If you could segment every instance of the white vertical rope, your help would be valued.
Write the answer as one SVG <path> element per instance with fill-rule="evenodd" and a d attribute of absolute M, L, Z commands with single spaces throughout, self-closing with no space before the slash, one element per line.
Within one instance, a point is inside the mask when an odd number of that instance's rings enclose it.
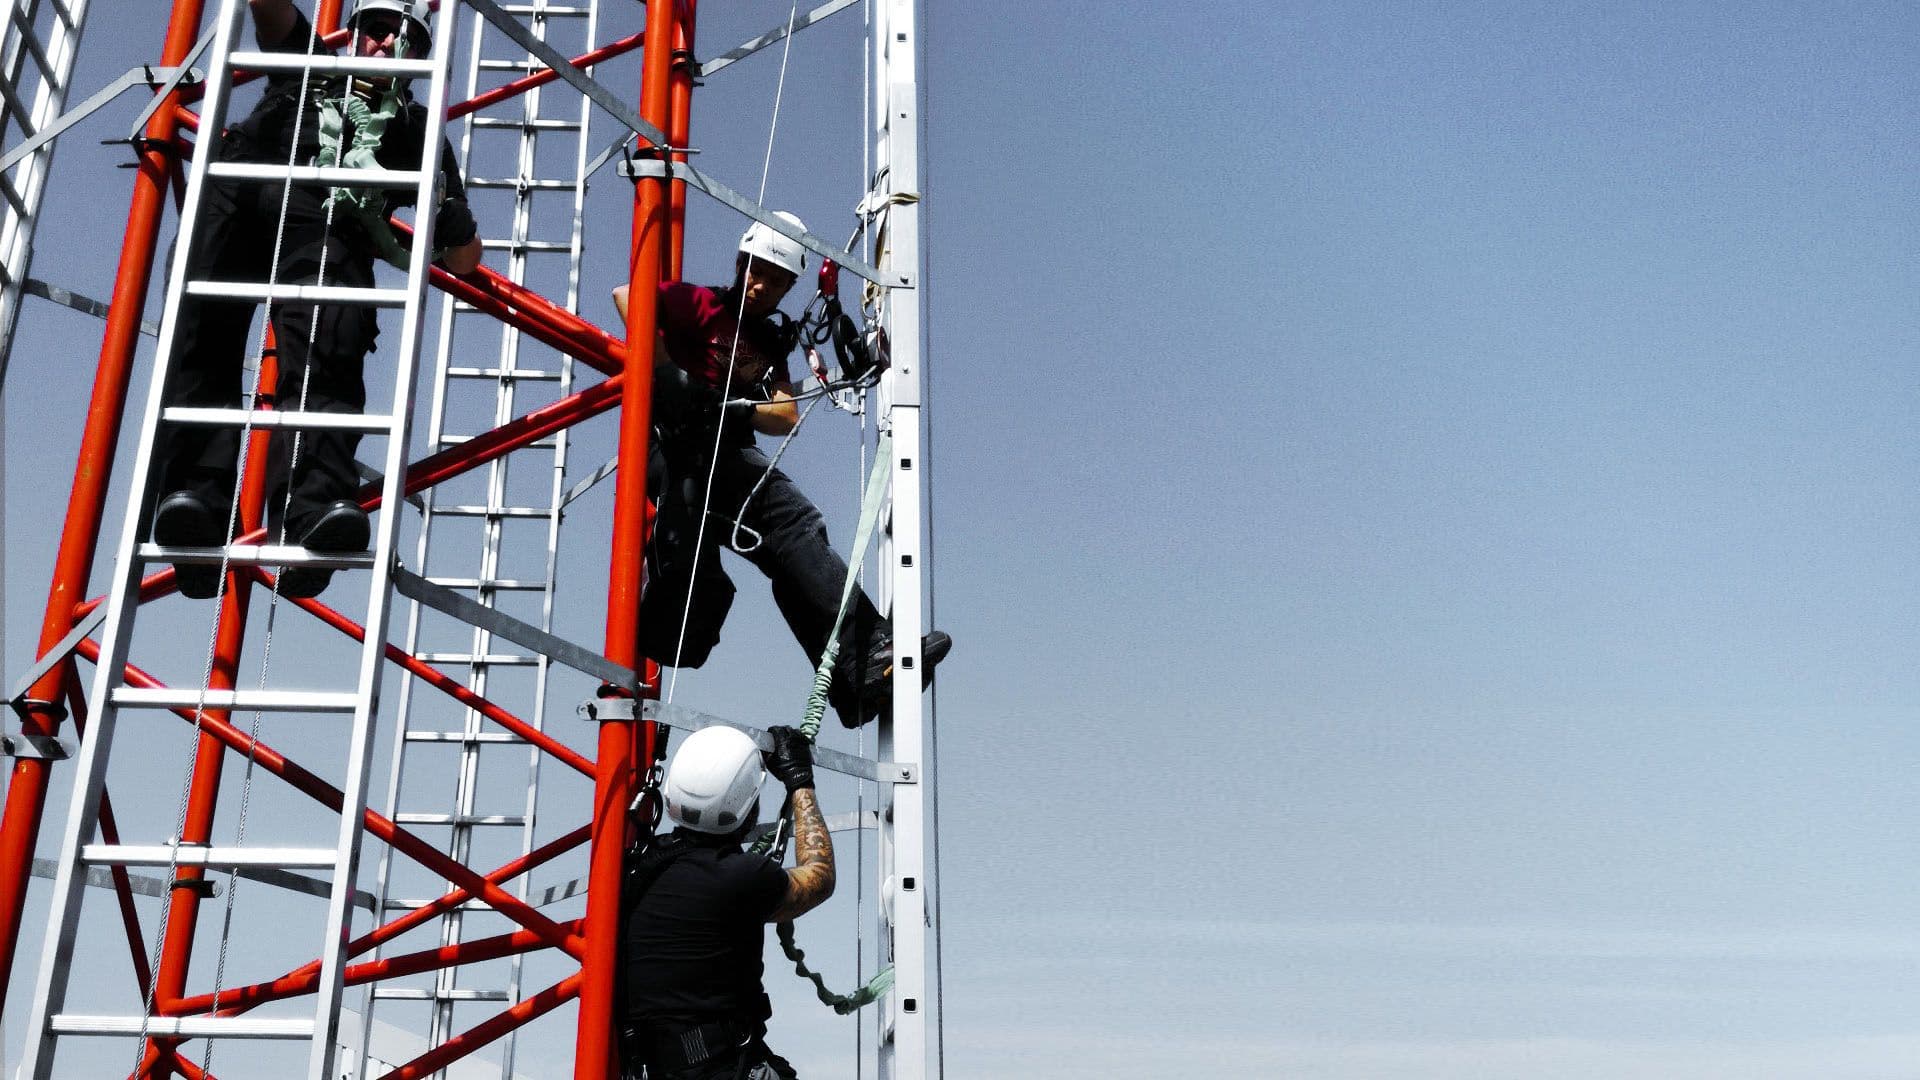
<path fill-rule="evenodd" d="M 725 425 L 723 413 L 715 431 L 693 550 L 693 563 L 688 576 L 687 592 L 677 633 L 672 672 L 669 678 L 664 702 L 671 703 L 674 698 L 701 560 L 701 555 Z M 791 50 L 793 25 L 797 20 L 797 0 L 791 7 L 767 141 L 756 202 L 764 204 L 782 105 Z M 738 346 L 745 315 L 745 289 L 743 280 L 721 396 L 724 402 L 730 395 L 736 366 Z M 630 298 L 628 302 L 638 302 L 638 298 Z"/>

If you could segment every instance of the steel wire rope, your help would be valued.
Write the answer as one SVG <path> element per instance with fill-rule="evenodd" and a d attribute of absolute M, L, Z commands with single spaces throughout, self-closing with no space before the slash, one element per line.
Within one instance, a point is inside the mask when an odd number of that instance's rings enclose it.
<path fill-rule="evenodd" d="M 701 562 L 700 553 L 704 544 L 707 516 L 711 510 L 713 489 L 725 427 L 724 410 L 715 429 L 693 549 L 693 558 L 675 644 L 673 670 L 668 679 L 665 701 L 670 704 L 674 698 Z M 797 0 L 791 6 L 771 115 L 756 203 L 764 204 L 784 95 L 784 86 L 789 66 L 794 24 L 797 20 Z M 741 333 L 746 314 L 746 290 L 743 277 L 740 282 L 738 305 L 721 396 L 725 401 L 732 388 Z"/>
<path fill-rule="evenodd" d="M 246 470 L 246 449 L 253 430 L 252 407 L 247 408 L 238 439 L 239 453 L 229 502 L 214 602 L 214 611 L 194 717 L 194 732 L 177 813 L 174 841 L 170 846 L 167 881 L 177 881 L 179 851 L 190 804 L 212 673 L 218 646 L 220 615 L 226 596 L 231 553 L 230 544 L 238 517 L 239 500 Z M 256 354 L 250 403 L 259 401 L 267 335 L 272 323 L 273 301 L 293 183 L 292 170 L 297 164 L 306 101 L 311 85 L 311 66 L 302 68 L 287 168 L 289 172 L 282 186 L 259 350 Z M 175 889 L 165 892 L 149 968 L 155 974 L 148 984 L 136 1046 L 134 1074 L 139 1074 L 157 999 L 159 959 L 163 953 Z M 319 38 L 317 27 L 310 21 L 306 55 L 313 56 Z M 191 254 L 193 237 L 185 238 L 181 258 Z M 213 1038 L 206 1039 L 205 1061 L 210 1062 Z M 234 889 L 230 885 L 227 902 L 230 910 Z M 223 929 L 221 947 L 223 957 L 227 943 Z M 249 747 L 249 768 L 251 772 L 253 748 Z M 236 867 L 231 881 L 239 881 Z"/>

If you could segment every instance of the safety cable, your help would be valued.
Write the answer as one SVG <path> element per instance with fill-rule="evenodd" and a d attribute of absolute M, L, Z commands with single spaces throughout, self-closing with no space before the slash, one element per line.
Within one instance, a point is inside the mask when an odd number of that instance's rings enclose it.
<path fill-rule="evenodd" d="M 859 583 L 860 571 L 880 518 L 888 489 L 891 448 L 891 435 L 881 434 L 873 466 L 867 478 L 859 518 L 841 598 L 825 650 L 817 667 L 798 731 L 811 743 L 816 741 L 828 702 L 839 645 L 839 636 Z M 827 989 L 823 978 L 806 966 L 804 953 L 795 942 L 792 920 L 779 922 L 776 930 L 785 955 L 794 963 L 796 973 L 814 982 L 820 1000 L 844 1015 L 878 999 L 894 982 L 894 968 L 885 968 L 852 994 L 837 994 Z M 764 854 L 774 851 L 786 831 L 784 826 L 791 813 L 791 799 L 782 812 L 782 827 L 754 844 L 752 850 Z"/>
<path fill-rule="evenodd" d="M 711 511 L 713 490 L 725 428 L 724 412 L 715 427 L 713 446 L 710 453 L 701 509 L 696 526 L 692 565 L 689 572 L 687 590 L 676 638 L 672 671 L 668 678 L 664 701 L 670 704 L 674 697 L 702 559 L 698 556 L 704 543 L 707 517 Z M 797 0 L 790 9 L 788 29 L 784 45 L 756 203 L 764 204 L 774 146 L 777 134 L 791 50 L 793 24 L 797 19 Z M 740 282 L 738 304 L 726 371 L 721 390 L 723 400 L 731 395 L 740 339 L 746 314 L 746 290 L 743 278 Z"/>
<path fill-rule="evenodd" d="M 238 518 L 239 500 L 245 477 L 248 444 L 253 430 L 252 408 L 248 409 L 239 432 L 239 453 L 229 503 L 211 623 L 198 700 L 195 706 L 194 730 L 177 813 L 174 840 L 170 847 L 167 881 L 178 881 L 179 853 L 190 804 L 213 669 L 217 653 L 220 615 L 225 603 L 230 564 L 230 543 Z M 292 170 L 298 163 L 301 129 L 304 119 L 304 104 L 311 85 L 311 65 L 302 67 L 293 131 L 290 141 L 287 178 L 283 184 L 267 288 L 268 296 L 259 350 L 256 354 L 250 403 L 258 404 L 267 332 L 271 328 L 272 295 L 277 279 L 292 186 Z M 149 981 L 136 1048 L 134 1073 L 139 1073 L 157 1000 L 159 964 L 164 949 L 175 890 L 169 887 L 164 896 L 149 968 L 156 976 Z M 310 22 L 307 55 L 315 55 L 319 37 L 317 27 Z M 181 258 L 188 258 L 194 245 L 190 235 L 181 246 Z M 202 1069 L 210 1068 L 212 1040 L 208 1039 Z M 223 957 L 227 943 L 224 929 L 221 944 Z M 230 884 L 228 902 L 230 911 L 234 891 Z M 230 876 L 237 883 L 237 872 Z"/>

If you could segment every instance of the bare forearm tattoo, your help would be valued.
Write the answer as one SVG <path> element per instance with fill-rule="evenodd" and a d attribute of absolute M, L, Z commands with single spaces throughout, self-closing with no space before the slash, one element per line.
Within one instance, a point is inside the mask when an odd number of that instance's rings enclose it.
<path fill-rule="evenodd" d="M 831 837 L 818 806 L 815 792 L 809 787 L 793 792 L 794 841 L 796 866 L 788 870 L 788 885 L 785 897 L 774 913 L 774 921 L 790 920 L 819 905 L 831 896 L 836 884 Z"/>

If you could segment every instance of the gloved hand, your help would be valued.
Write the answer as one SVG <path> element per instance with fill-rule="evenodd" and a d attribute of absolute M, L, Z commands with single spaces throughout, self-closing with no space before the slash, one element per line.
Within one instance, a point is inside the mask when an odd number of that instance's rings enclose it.
<path fill-rule="evenodd" d="M 779 725 L 767 729 L 775 745 L 772 750 L 763 752 L 763 759 L 769 772 L 784 784 L 789 793 L 814 786 L 812 747 L 804 734 L 791 726 Z"/>
<path fill-rule="evenodd" d="M 477 234 L 477 223 L 465 199 L 458 197 L 449 197 L 442 201 L 436 214 L 434 229 L 434 241 L 440 249 L 450 249 L 464 246 L 472 241 Z"/>

